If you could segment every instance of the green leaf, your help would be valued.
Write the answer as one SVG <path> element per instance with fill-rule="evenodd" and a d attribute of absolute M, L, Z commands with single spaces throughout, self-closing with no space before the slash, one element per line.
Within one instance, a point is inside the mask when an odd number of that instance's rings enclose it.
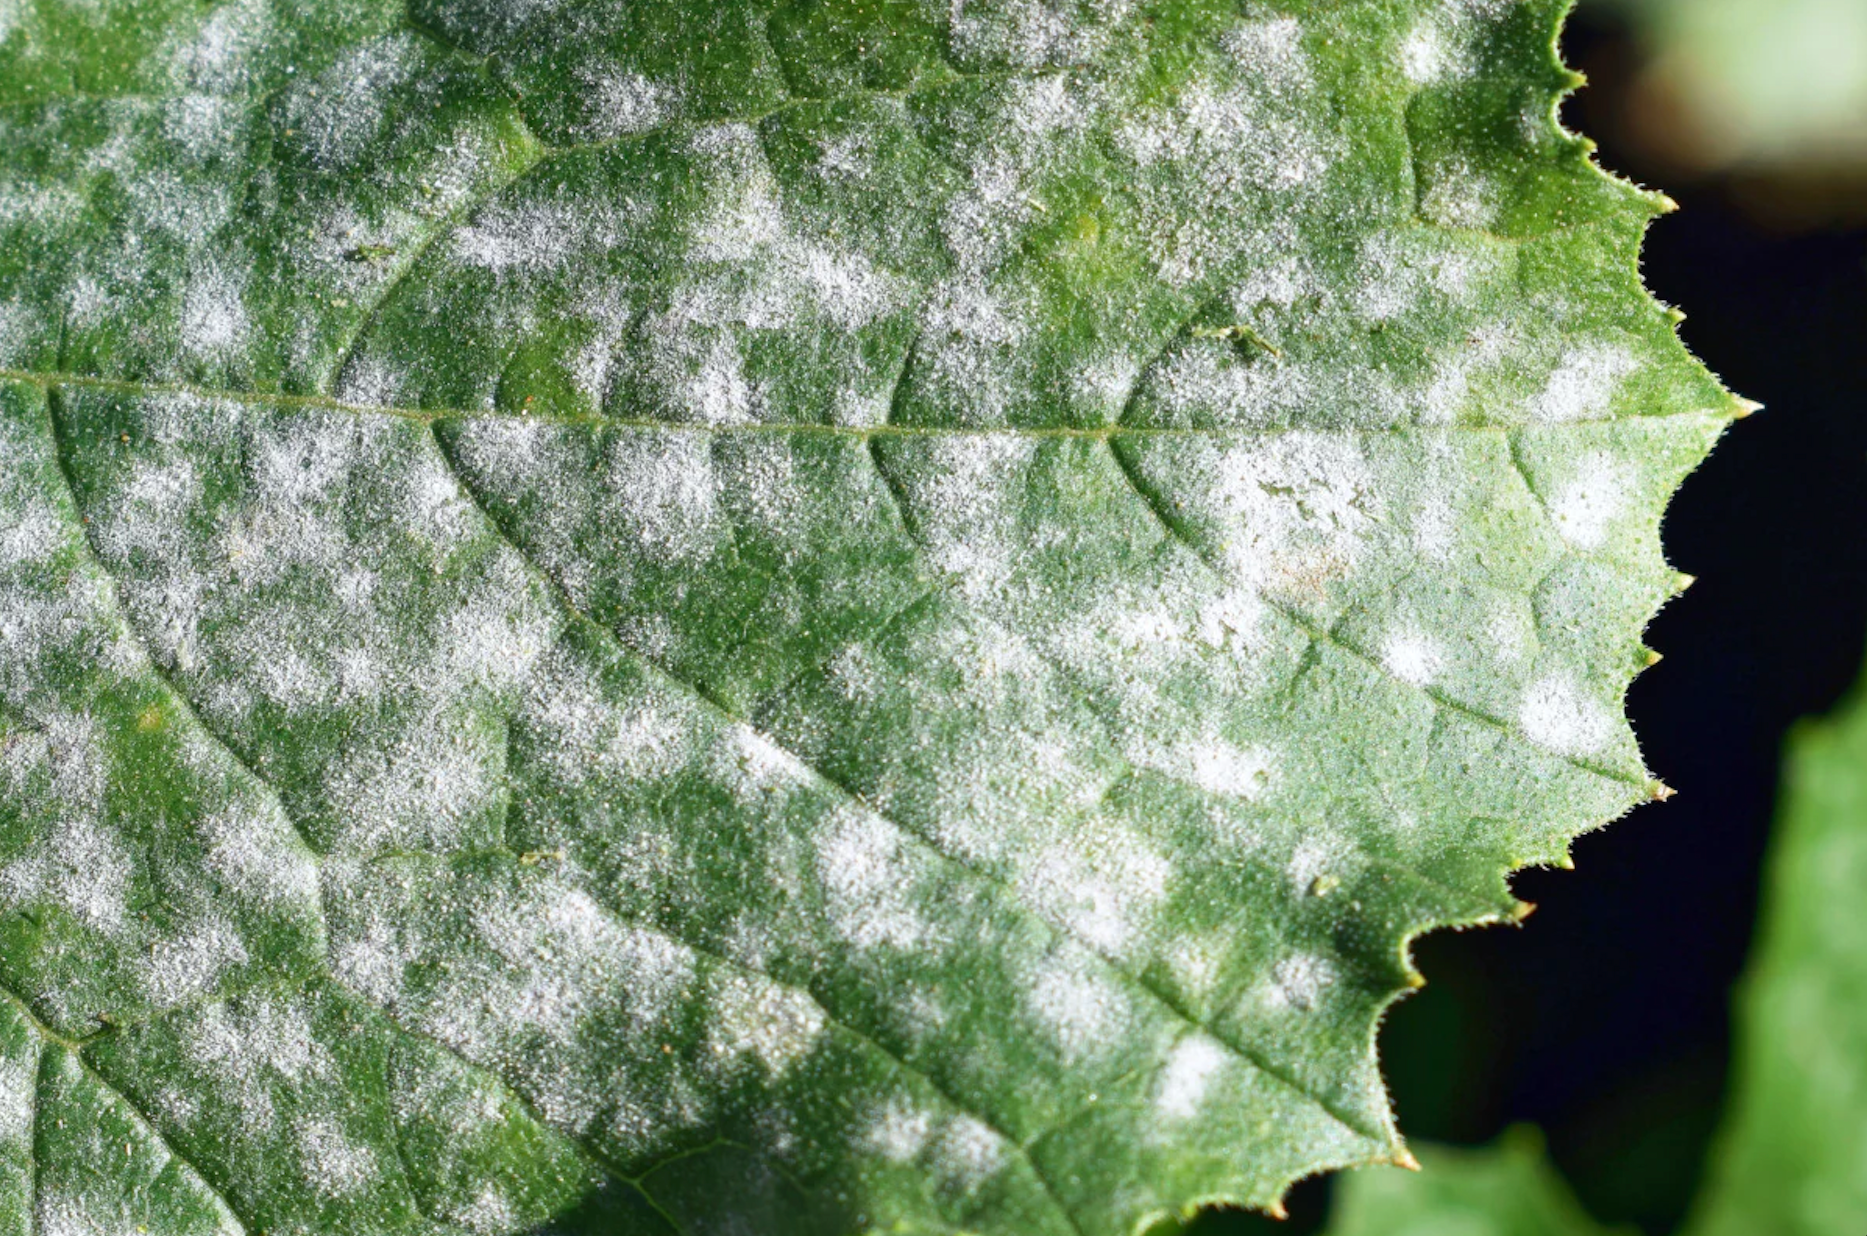
<path fill-rule="evenodd" d="M 1658 792 L 1619 713 L 1649 615 L 1680 586 L 1658 549 L 1662 504 L 1741 407 L 1687 356 L 1636 275 L 1641 231 L 1664 202 L 1600 175 L 1553 115 L 1572 79 L 1552 53 L 1561 4 L 1121 0 L 310 3 L 25 0 L 0 27 L 0 679 L 7 793 L 0 811 L 0 982 L 9 992 L 0 1228 L 397 1232 L 1118 1233 L 1214 1199 L 1268 1207 L 1302 1174 L 1402 1156 L 1373 1053 L 1377 1017 L 1410 984 L 1413 934 L 1516 915 L 1503 878 Z"/>
<path fill-rule="evenodd" d="M 1413 1174 L 1389 1168 L 1369 1168 L 1344 1175 L 1338 1185 L 1327 1236 L 1610 1236 L 1610 1231 L 1631 1234 L 1632 1229 L 1601 1227 L 1588 1217 L 1546 1157 L 1540 1136 L 1527 1126 L 1510 1129 L 1495 1145 L 1474 1151 L 1434 1146 L 1420 1148 L 1421 1173 Z"/>
<path fill-rule="evenodd" d="M 1766 879 L 1760 933 L 1739 994 L 1732 1102 L 1708 1169 L 1706 1186 L 1687 1229 L 1697 1236 L 1765 1232 L 1805 1236 L 1859 1227 L 1867 1204 L 1867 1024 L 1867 924 L 1860 912 L 1860 890 L 1867 885 L 1867 700 L 1857 687 L 1853 700 L 1833 717 L 1803 724 L 1790 740 L 1781 810 Z"/>

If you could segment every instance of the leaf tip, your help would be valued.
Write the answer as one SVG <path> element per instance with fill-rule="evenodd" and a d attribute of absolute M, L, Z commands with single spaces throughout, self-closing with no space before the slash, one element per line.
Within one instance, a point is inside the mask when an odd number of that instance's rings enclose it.
<path fill-rule="evenodd" d="M 1737 410 L 1734 415 L 1736 419 L 1744 419 L 1765 409 L 1765 405 L 1761 402 L 1741 397 L 1734 397 L 1734 402 Z"/>
<path fill-rule="evenodd" d="M 1515 923 L 1522 923 L 1534 914 L 1537 908 L 1537 904 L 1524 901 L 1516 901 L 1510 912 L 1511 921 Z"/>
<path fill-rule="evenodd" d="M 1683 594 L 1697 582 L 1697 576 L 1682 572 L 1675 575 L 1673 582 L 1673 595 L 1678 596 Z"/>
<path fill-rule="evenodd" d="M 1676 790 L 1660 781 L 1653 781 L 1649 788 L 1649 793 L 1652 800 L 1658 802 L 1664 802 L 1676 796 Z"/>
<path fill-rule="evenodd" d="M 1665 655 L 1656 650 L 1648 648 L 1643 650 L 1643 668 L 1651 668 L 1661 663 Z"/>
<path fill-rule="evenodd" d="M 1275 1199 L 1266 1205 L 1264 1212 L 1270 1219 L 1282 1221 L 1289 1219 L 1289 1213 L 1281 1199 Z"/>
<path fill-rule="evenodd" d="M 1397 1151 L 1392 1160 L 1394 1166 L 1413 1172 L 1420 1172 L 1422 1168 L 1421 1164 L 1411 1151 L 1403 1147 Z"/>

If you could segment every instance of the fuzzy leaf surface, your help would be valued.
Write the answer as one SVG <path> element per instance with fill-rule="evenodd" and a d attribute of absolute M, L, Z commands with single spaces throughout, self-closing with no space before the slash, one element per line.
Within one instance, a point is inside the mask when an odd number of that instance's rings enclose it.
<path fill-rule="evenodd" d="M 964 1232 L 1112 1236 L 1214 1198 L 1269 1206 L 1296 1176 L 1400 1153 L 1372 1047 L 1379 1012 L 1411 982 L 1411 935 L 1515 914 L 1504 878 L 1656 793 L 1620 711 L 1648 617 L 1678 586 L 1657 541 L 1663 502 L 1740 408 L 1683 350 L 1635 269 L 1654 199 L 1599 174 L 1553 113 L 1573 79 L 1554 58 L 1555 0 L 996 0 L 422 0 L 24 1 L 0 7 L 0 1038 L 0 1231 L 717 1233 Z"/>

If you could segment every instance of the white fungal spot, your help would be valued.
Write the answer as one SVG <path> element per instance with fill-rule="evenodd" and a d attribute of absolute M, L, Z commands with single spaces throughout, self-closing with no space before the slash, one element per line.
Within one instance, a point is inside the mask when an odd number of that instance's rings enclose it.
<path fill-rule="evenodd" d="M 1194 1033 L 1179 1041 L 1169 1054 L 1155 1098 L 1155 1113 L 1164 1120 L 1185 1120 L 1196 1114 L 1213 1081 L 1228 1059 L 1226 1050 L 1218 1041 L 1203 1033 Z"/>
<path fill-rule="evenodd" d="M 734 976 L 725 980 L 714 993 L 708 1046 L 716 1057 L 749 1055 L 757 1059 L 771 1075 L 781 1075 L 808 1054 L 827 1023 L 823 1010 L 805 994 L 766 982 Z"/>
<path fill-rule="evenodd" d="M 1639 367 L 1636 357 L 1622 345 L 1593 344 L 1573 349 L 1566 353 L 1532 406 L 1532 418 L 1539 423 L 1554 424 L 1601 418 L 1607 412 L 1621 381 Z"/>
<path fill-rule="evenodd" d="M 882 946 L 907 949 L 921 945 L 928 935 L 928 926 L 909 896 L 913 872 L 908 852 L 898 832 L 877 816 L 846 811 L 836 826 L 828 830 L 818 845 L 817 870 L 825 892 L 825 907 L 838 934 L 859 950 Z"/>
<path fill-rule="evenodd" d="M 1576 476 L 1564 484 L 1550 501 L 1549 510 L 1557 532 L 1566 541 L 1580 549 L 1591 550 L 1602 548 L 1612 526 L 1626 511 L 1634 486 L 1635 474 L 1631 466 L 1603 453 L 1594 453 L 1582 459 Z"/>
<path fill-rule="evenodd" d="M 326 1116 L 303 1118 L 294 1128 L 300 1170 L 306 1180 L 321 1197 L 336 1198 L 353 1194 L 366 1188 L 377 1173 L 375 1156 L 369 1147 L 352 1142 L 335 1121 Z"/>
<path fill-rule="evenodd" d="M 1003 1165 L 1006 1151 L 1004 1139 L 977 1118 L 962 1115 L 951 1118 L 941 1128 L 934 1147 L 934 1165 L 939 1174 L 961 1191 L 970 1191 L 998 1172 Z"/>
<path fill-rule="evenodd" d="M 578 129 L 585 137 L 596 140 L 605 140 L 654 129 L 668 119 L 675 97 L 671 89 L 638 73 L 612 70 L 600 72 L 586 69 L 579 74 L 590 93 L 586 96 L 589 119 Z"/>
<path fill-rule="evenodd" d="M 1443 668 L 1445 661 L 1443 651 L 1434 639 L 1412 628 L 1402 628 L 1389 633 L 1383 641 L 1380 657 L 1383 667 L 1397 679 L 1412 686 L 1424 688 L 1432 684 Z"/>
<path fill-rule="evenodd" d="M 1273 969 L 1269 998 L 1273 1005 L 1303 1012 L 1315 1010 L 1325 991 L 1336 981 L 1336 970 L 1326 958 L 1313 954 L 1298 954 L 1280 961 Z"/>
<path fill-rule="evenodd" d="M 934 1127 L 933 1117 L 929 1112 L 897 1099 L 889 1103 L 871 1121 L 863 1140 L 867 1147 L 892 1162 L 905 1164 L 913 1161 L 926 1145 Z"/>
<path fill-rule="evenodd" d="M 1123 1020 L 1124 1001 L 1106 980 L 1084 968 L 1055 963 L 1038 977 L 1030 992 L 1029 1005 L 1038 1022 L 1054 1041 L 1065 1063 L 1074 1063 L 1110 1045 Z"/>
<path fill-rule="evenodd" d="M 28 1136 L 32 1128 L 36 1093 L 36 1071 L 32 1052 L 0 1052 L 0 1145 L 21 1140 Z"/>
<path fill-rule="evenodd" d="M 1519 722 L 1526 737 L 1532 742 L 1558 754 L 1572 756 L 1586 755 L 1600 750 L 1613 739 L 1614 719 L 1606 709 L 1582 693 L 1573 678 L 1563 673 L 1539 679 L 1525 691 L 1519 707 Z"/>
<path fill-rule="evenodd" d="M 1195 742 L 1175 752 L 1184 751 L 1185 767 L 1181 774 L 1193 784 L 1207 791 L 1255 801 L 1263 797 L 1272 784 L 1278 765 L 1276 753 L 1266 746 L 1240 746 L 1215 738 Z"/>

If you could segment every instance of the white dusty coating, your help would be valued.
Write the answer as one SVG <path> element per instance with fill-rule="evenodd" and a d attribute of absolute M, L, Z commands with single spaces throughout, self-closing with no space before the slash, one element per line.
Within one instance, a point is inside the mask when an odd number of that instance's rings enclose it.
<path fill-rule="evenodd" d="M 1628 315 L 1526 289 L 1572 237 L 1523 237 L 1519 168 L 1456 146 L 1420 154 L 1403 185 L 1370 185 L 1369 143 L 1404 140 L 1341 102 L 1341 47 L 1316 23 L 1249 9 L 1181 49 L 1131 0 L 919 0 L 933 50 L 904 84 L 884 60 L 838 68 L 833 100 L 799 98 L 791 28 L 722 6 L 701 51 L 745 37 L 758 68 L 725 103 L 696 47 L 626 48 L 556 0 L 432 7 L 423 27 L 335 37 L 274 6 L 240 0 L 163 32 L 148 81 L 0 119 L 0 199 L 0 248 L 70 251 L 42 292 L 0 285 L 0 365 L 130 373 L 164 390 L 0 381 L 0 912 L 40 930 L 15 995 L 62 1033 L 124 1044 L 113 1066 L 150 1097 L 132 1140 L 167 1171 L 173 1145 L 213 1145 L 331 1222 L 397 1213 L 479 1234 L 524 1231 L 731 1128 L 762 1187 L 795 1177 L 867 1203 L 872 1181 L 915 1182 L 861 1221 L 968 1226 L 999 1202 L 1051 1217 L 1056 1179 L 1087 1180 L 1065 1129 L 1178 1153 L 1196 1128 L 1241 1146 L 1213 1189 L 1266 1196 L 1310 1160 L 1377 1156 L 1388 1115 L 1364 1040 L 1382 986 L 1338 940 L 1386 938 L 1414 909 L 1380 872 L 1439 878 L 1447 854 L 1505 859 L 1606 818 L 1646 786 L 1603 665 L 1636 631 L 1571 629 L 1653 586 L 1659 466 L 1631 462 L 1656 346 Z M 1484 92 L 1516 0 L 1449 0 L 1401 23 L 1378 74 L 1408 91 Z M 48 1178 L 35 1219 L 46 1232 L 240 1230 L 184 1164 L 191 1216 L 165 1217 Z M 0 1045 L 0 1154 L 45 1116 L 39 1059 Z M 1255 1130 L 1315 1130 L 1299 1163 Z"/>

